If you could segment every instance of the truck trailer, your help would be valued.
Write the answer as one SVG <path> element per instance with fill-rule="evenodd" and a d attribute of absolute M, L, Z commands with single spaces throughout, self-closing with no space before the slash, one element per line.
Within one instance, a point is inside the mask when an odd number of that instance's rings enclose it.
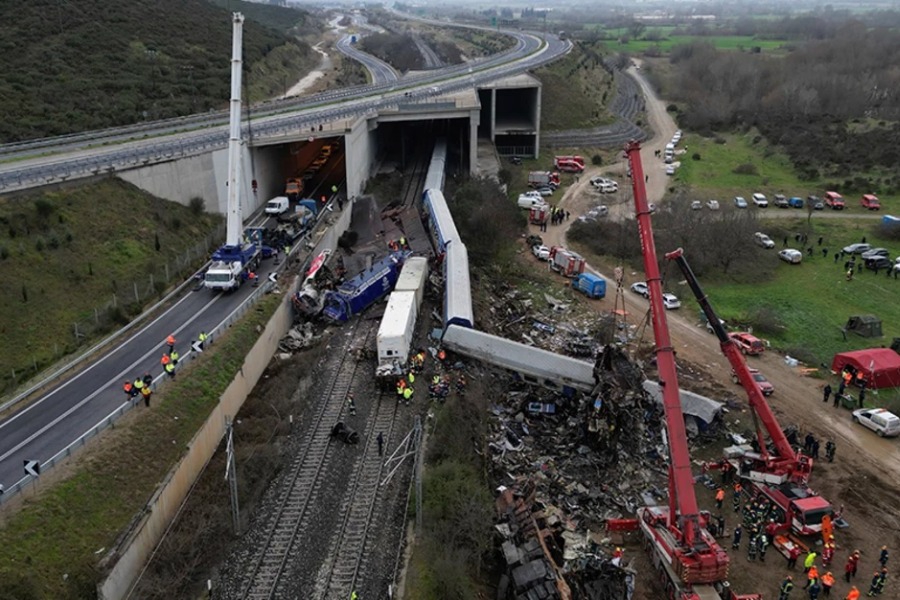
<path fill-rule="evenodd" d="M 380 376 L 404 374 L 413 338 L 417 316 L 417 301 L 415 291 L 394 291 L 390 295 L 386 309 L 377 334 L 377 356 L 378 364 L 376 374 Z"/>
<path fill-rule="evenodd" d="M 425 283 L 428 277 L 428 262 L 426 258 L 422 257 L 410 257 L 405 262 L 393 291 L 395 292 L 405 291 L 414 293 L 416 298 L 416 308 L 418 309 L 421 305 L 423 300 Z"/>

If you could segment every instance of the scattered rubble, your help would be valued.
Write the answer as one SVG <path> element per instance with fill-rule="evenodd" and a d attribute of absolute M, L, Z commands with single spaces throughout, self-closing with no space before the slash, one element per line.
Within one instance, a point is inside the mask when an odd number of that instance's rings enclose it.
<path fill-rule="evenodd" d="M 291 354 L 300 350 L 311 347 L 317 343 L 322 335 L 316 335 L 312 321 L 293 326 L 280 341 L 278 347 L 279 352 L 278 359 L 285 360 L 290 358 Z"/>

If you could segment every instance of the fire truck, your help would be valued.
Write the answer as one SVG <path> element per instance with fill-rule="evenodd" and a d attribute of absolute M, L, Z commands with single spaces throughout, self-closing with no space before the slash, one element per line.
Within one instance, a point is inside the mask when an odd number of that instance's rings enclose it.
<path fill-rule="evenodd" d="M 651 223 L 651 213 L 646 196 L 639 143 L 631 141 L 625 149 L 633 175 L 632 180 L 635 211 L 641 242 L 646 279 L 649 291 L 650 311 L 655 343 L 655 351 L 664 406 L 669 455 L 668 479 L 669 494 L 667 506 L 647 506 L 638 510 L 638 523 L 667 600 L 762 600 L 759 594 L 739 595 L 731 590 L 727 581 L 729 562 L 728 554 L 707 531 L 709 514 L 698 509 L 683 415 L 681 405 L 673 345 L 670 339 L 660 274 Z"/>
<path fill-rule="evenodd" d="M 752 445 L 729 448 L 727 459 L 748 485 L 743 486 L 750 494 L 767 498 L 773 508 L 767 518 L 770 523 L 766 530 L 769 535 L 796 533 L 804 536 L 822 534 L 824 521 L 827 527 L 833 513 L 830 503 L 815 492 L 807 484 L 813 464 L 813 459 L 793 449 L 747 364 L 738 345 L 726 332 L 683 254 L 679 249 L 666 255 L 667 259 L 674 261 L 682 272 L 719 342 L 722 351 L 747 394 L 756 427 L 756 438 Z"/>
<path fill-rule="evenodd" d="M 585 162 L 583 156 L 555 156 L 554 161 L 554 165 L 557 170 L 565 172 L 582 173 L 585 169 Z"/>

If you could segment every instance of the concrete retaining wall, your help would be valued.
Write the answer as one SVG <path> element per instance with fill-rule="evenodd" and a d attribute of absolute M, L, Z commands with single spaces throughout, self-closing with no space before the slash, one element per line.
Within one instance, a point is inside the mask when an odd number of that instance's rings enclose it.
<path fill-rule="evenodd" d="M 115 564 L 98 591 L 100 600 L 119 600 L 127 597 L 151 554 L 161 540 L 193 485 L 215 452 L 225 432 L 225 419 L 235 417 L 272 358 L 279 342 L 291 325 L 293 317 L 288 295 L 294 292 L 301 281 L 298 277 L 246 358 L 240 371 L 222 395 L 218 405 L 190 443 L 187 454 L 169 474 L 165 481 L 148 503 L 143 520 L 136 526 L 128 539 L 122 544 Z M 331 216 L 333 224 L 314 241 L 313 256 L 327 248 L 335 252 L 339 236 L 349 228 L 353 203 L 347 203 L 344 210 Z"/>

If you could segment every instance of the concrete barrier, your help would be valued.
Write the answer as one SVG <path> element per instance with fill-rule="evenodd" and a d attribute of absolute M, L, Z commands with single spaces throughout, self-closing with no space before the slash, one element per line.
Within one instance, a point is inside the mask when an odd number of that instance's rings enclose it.
<path fill-rule="evenodd" d="M 191 441 L 186 455 L 172 470 L 143 510 L 143 516 L 132 529 L 106 557 L 103 562 L 115 563 L 106 579 L 99 586 L 98 593 L 100 600 L 117 600 L 128 598 L 152 552 L 161 541 L 192 487 L 215 452 L 225 432 L 225 418 L 233 419 L 258 381 L 274 354 L 280 341 L 292 324 L 293 316 L 289 298 L 301 282 L 301 278 L 297 277 L 257 341 L 245 359 L 241 369 L 222 395 L 219 403 Z M 312 257 L 326 249 L 336 251 L 338 238 L 349 228 L 353 202 L 348 202 L 340 213 L 335 213 L 334 222 L 315 243 Z"/>

